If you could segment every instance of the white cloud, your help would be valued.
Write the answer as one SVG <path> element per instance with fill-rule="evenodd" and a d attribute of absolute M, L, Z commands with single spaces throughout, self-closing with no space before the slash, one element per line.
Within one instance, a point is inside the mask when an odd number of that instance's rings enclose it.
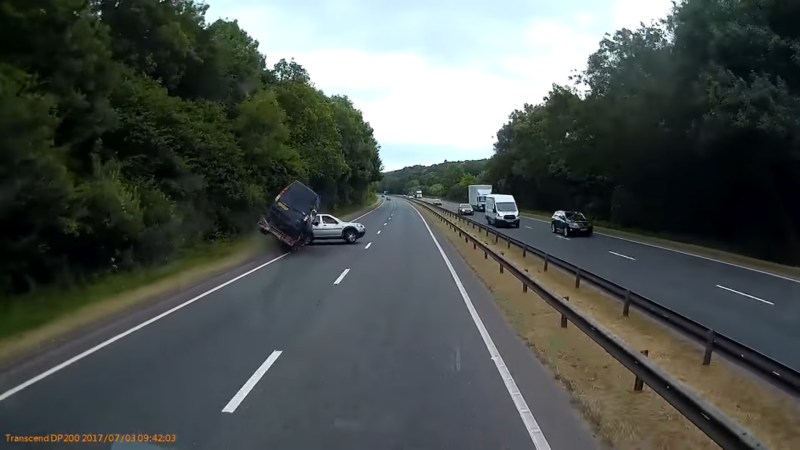
<path fill-rule="evenodd" d="M 512 110 L 526 102 L 535 103 L 545 96 L 553 83 L 565 83 L 572 69 L 582 69 L 589 54 L 595 50 L 603 32 L 626 26 L 631 27 L 666 14 L 671 0 L 617 0 L 611 8 L 599 8 L 608 18 L 598 25 L 601 14 L 585 11 L 571 15 L 573 21 L 548 19 L 519 20 L 515 29 L 494 30 L 488 25 L 475 27 L 475 33 L 486 33 L 488 39 L 494 39 L 501 30 L 505 40 L 493 54 L 477 53 L 469 62 L 451 65 L 405 49 L 378 53 L 365 50 L 367 42 L 350 42 L 349 46 L 327 46 L 325 37 L 314 34 L 316 14 L 307 11 L 299 21 L 296 14 L 256 4 L 238 10 L 228 9 L 223 15 L 238 19 L 241 26 L 259 41 L 270 63 L 293 57 L 308 70 L 315 84 L 326 92 L 348 95 L 375 129 L 376 137 L 384 148 L 421 147 L 429 146 L 432 152 L 442 152 L 441 157 L 433 160 L 472 158 L 490 157 L 494 135 Z M 403 155 L 389 155 L 384 151 L 383 158 L 390 169 Z M 413 15 L 404 15 L 412 23 Z"/>

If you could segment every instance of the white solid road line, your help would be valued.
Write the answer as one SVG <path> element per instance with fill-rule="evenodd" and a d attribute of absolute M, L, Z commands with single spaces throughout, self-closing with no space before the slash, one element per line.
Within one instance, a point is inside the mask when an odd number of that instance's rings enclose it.
<path fill-rule="evenodd" d="M 69 359 L 51 368 L 7 391 L 0 394 L 0 401 L 4 400 L 34 384 L 96 352 L 129 335 L 215 292 L 275 262 L 288 255 L 290 253 L 284 253 L 262 264 L 195 297 L 125 331 Z M 352 220 L 357 220 L 366 216 L 379 209 L 386 202 L 384 201 L 377 206 L 358 217 Z"/>
<path fill-rule="evenodd" d="M 608 234 L 595 231 L 594 234 L 637 244 L 651 247 L 684 255 L 731 266 L 778 278 L 795 283 L 800 283 L 800 279 L 790 277 L 738 264 L 717 259 L 689 252 L 641 241 Z M 539 222 L 548 223 L 548 221 L 528 216 L 521 216 L 524 218 Z"/>
<path fill-rule="evenodd" d="M 617 252 L 609 251 L 609 253 L 620 257 L 635 261 L 635 258 L 618 253 Z"/>
<path fill-rule="evenodd" d="M 500 375 L 510 396 L 516 407 L 536 450 L 550 450 L 549 444 L 526 402 L 490 335 L 450 261 L 421 213 L 414 208 L 427 229 L 447 267 L 475 324 Z"/>
<path fill-rule="evenodd" d="M 556 237 L 564 240 L 568 240 L 568 241 L 572 239 L 559 235 L 556 235 Z"/>
<path fill-rule="evenodd" d="M 341 282 L 349 272 L 351 270 L 348 268 L 344 270 L 334 282 L 333 284 L 336 285 L 340 284 Z"/>
<path fill-rule="evenodd" d="M 533 228 L 529 226 L 525 226 L 525 228 L 530 229 L 531 229 Z"/>
<path fill-rule="evenodd" d="M 275 350 L 269 356 L 244 384 L 223 409 L 222 412 L 227 413 L 233 413 L 258 382 L 274 363 L 283 352 Z"/>
<path fill-rule="evenodd" d="M 716 287 L 734 293 L 741 295 L 766 304 L 773 305 L 774 307 L 774 303 L 754 296 L 749 294 L 738 291 L 721 285 L 716 285 Z"/>
<path fill-rule="evenodd" d="M 42 373 L 5 392 L 0 395 L 0 401 L 7 399 L 16 393 L 71 365 L 84 358 L 125 337 L 171 314 L 249 275 L 275 262 L 288 255 L 288 252 L 281 255 L 256 267 L 193 298 L 135 326 L 77 355 Z"/>
<path fill-rule="evenodd" d="M 372 242 L 369 242 L 364 248 L 365 250 L 370 248 L 370 247 L 372 244 Z"/>
<path fill-rule="evenodd" d="M 378 230 L 377 233 L 378 234 L 380 234 L 382 230 Z"/>

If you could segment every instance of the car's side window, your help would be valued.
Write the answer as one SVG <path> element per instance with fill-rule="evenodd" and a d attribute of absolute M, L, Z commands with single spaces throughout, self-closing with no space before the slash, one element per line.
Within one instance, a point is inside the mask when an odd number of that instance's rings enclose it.
<path fill-rule="evenodd" d="M 337 224 L 337 222 L 336 220 L 332 218 L 327 216 L 323 216 L 323 222 L 327 224 Z"/>

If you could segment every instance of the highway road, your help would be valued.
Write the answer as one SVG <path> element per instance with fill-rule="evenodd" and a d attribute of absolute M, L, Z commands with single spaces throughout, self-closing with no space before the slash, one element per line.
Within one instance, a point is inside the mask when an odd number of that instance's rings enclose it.
<path fill-rule="evenodd" d="M 368 234 L 354 245 L 331 243 L 309 246 L 294 254 L 266 257 L 115 322 L 0 375 L 0 448 L 44 448 L 43 444 L 11 444 L 5 435 L 102 434 L 160 435 L 148 445 L 111 444 L 47 446 L 51 448 L 176 449 L 481 449 L 584 449 L 601 448 L 587 425 L 572 408 L 569 397 L 506 322 L 487 291 L 443 236 L 431 228 L 406 200 L 387 201 L 362 219 Z M 175 443 L 160 442 L 175 437 Z"/>
<path fill-rule="evenodd" d="M 519 228 L 500 228 L 502 233 L 634 291 L 711 328 L 795 369 L 800 368 L 800 282 L 786 277 L 647 244 L 597 233 L 590 237 L 565 237 L 551 233 L 549 222 L 523 216 Z M 477 212 L 471 218 L 486 225 L 484 213 Z M 443 207 L 456 212 L 457 204 L 443 201 Z"/>

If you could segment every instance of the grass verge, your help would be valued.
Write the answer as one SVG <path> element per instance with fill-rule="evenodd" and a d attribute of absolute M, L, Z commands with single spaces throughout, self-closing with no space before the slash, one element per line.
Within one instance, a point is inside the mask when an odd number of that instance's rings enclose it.
<path fill-rule="evenodd" d="M 90 284 L 69 289 L 45 289 L 33 294 L 17 298 L 0 306 L 0 365 L 21 355 L 32 351 L 73 331 L 93 324 L 131 309 L 157 297 L 191 287 L 205 279 L 240 265 L 258 254 L 279 249 L 276 242 L 257 233 L 235 241 L 201 245 L 181 257 L 166 264 L 108 276 Z M 368 206 L 355 205 L 334 212 L 345 220 L 349 220 L 378 205 L 378 196 Z"/>
<path fill-rule="evenodd" d="M 494 294 L 498 305 L 517 332 L 544 363 L 552 369 L 556 377 L 568 390 L 586 418 L 606 442 L 619 449 L 696 449 L 719 448 L 662 398 L 647 388 L 638 393 L 633 392 L 633 375 L 574 326 L 560 328 L 560 315 L 532 292 L 523 293 L 519 282 L 507 272 L 501 274 L 496 263 L 458 237 L 422 206 L 420 210 L 454 245 L 467 263 Z M 795 401 L 718 357 L 710 366 L 701 366 L 702 350 L 634 310 L 625 319 L 620 303 L 587 286 L 575 290 L 573 277 L 553 268 L 543 272 L 543 261 L 529 254 L 524 258 L 519 250 L 500 239 L 498 245 L 484 236 L 481 240 L 500 252 L 518 267 L 526 269 L 539 282 L 562 297 L 569 296 L 570 302 L 635 348 L 648 350 L 653 360 L 756 435 L 771 449 L 800 449 L 800 409 Z"/>
<path fill-rule="evenodd" d="M 0 363 L 34 350 L 74 330 L 94 323 L 129 309 L 149 299 L 190 287 L 206 278 L 242 264 L 258 253 L 273 247 L 273 243 L 266 241 L 258 234 L 231 242 L 224 242 L 202 245 L 166 264 L 108 276 L 89 284 L 69 289 L 47 289 L 15 299 L 0 310 Z"/>
<path fill-rule="evenodd" d="M 597 232 L 612 236 L 644 243 L 705 257 L 796 279 L 800 281 L 800 267 L 790 266 L 743 255 L 712 247 L 711 245 L 703 245 L 682 241 L 672 236 L 667 236 L 636 230 L 629 230 L 597 225 L 594 226 Z M 551 215 L 537 211 L 522 210 L 523 215 L 550 222 Z"/>

